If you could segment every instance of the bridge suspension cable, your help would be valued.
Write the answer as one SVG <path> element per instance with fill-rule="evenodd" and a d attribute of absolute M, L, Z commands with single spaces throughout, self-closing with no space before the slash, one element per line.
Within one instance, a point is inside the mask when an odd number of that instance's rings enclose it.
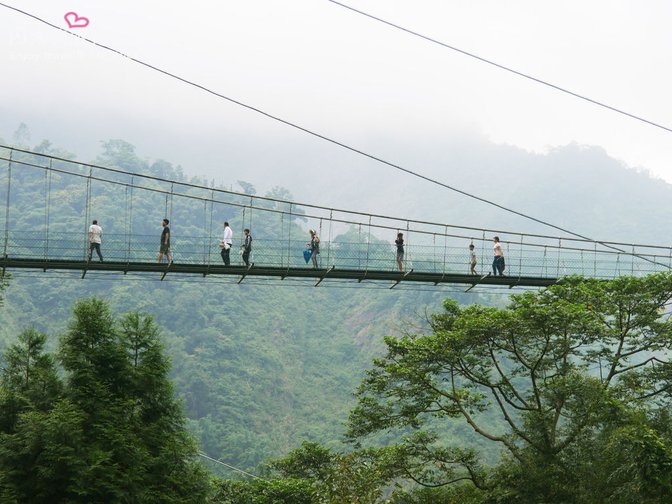
<path fill-rule="evenodd" d="M 207 276 L 198 275 L 198 276 L 171 277 L 167 276 L 164 282 L 179 284 L 210 285 L 219 285 L 230 286 L 238 283 L 238 279 L 223 279 Z M 93 272 L 87 273 L 87 277 L 108 281 L 116 281 L 161 284 L 161 280 L 143 273 L 118 276 L 112 276 L 104 272 Z M 308 282 L 302 279 L 288 278 L 281 282 L 276 282 L 263 277 L 249 279 L 249 284 L 281 288 L 285 287 L 313 289 L 314 285 L 312 280 Z M 519 284 L 514 286 L 502 285 L 478 285 L 469 293 L 487 293 L 487 295 L 509 297 L 512 289 L 520 291 L 529 290 L 534 288 Z M 373 291 L 389 291 L 389 286 L 375 283 L 354 283 L 348 280 L 334 279 L 329 284 L 330 288 L 343 289 L 361 289 Z M 23 278 L 57 280 L 63 280 L 65 273 L 47 273 L 39 271 L 22 270 L 12 273 L 12 278 Z M 436 285 L 430 286 L 413 283 L 407 283 L 398 285 L 395 290 L 414 292 L 437 292 Z M 464 288 L 457 287 L 451 284 L 442 284 L 440 292 L 444 293 L 459 294 L 465 293 Z M 72 280 L 81 278 L 77 272 L 71 270 Z"/>
<path fill-rule="evenodd" d="M 210 461 L 224 466 L 230 469 L 250 477 L 254 479 L 258 479 L 262 481 L 267 481 L 267 480 L 248 472 L 226 463 L 222 462 L 221 460 L 215 459 L 209 456 L 202 452 L 198 452 L 198 455 L 205 459 Z"/>

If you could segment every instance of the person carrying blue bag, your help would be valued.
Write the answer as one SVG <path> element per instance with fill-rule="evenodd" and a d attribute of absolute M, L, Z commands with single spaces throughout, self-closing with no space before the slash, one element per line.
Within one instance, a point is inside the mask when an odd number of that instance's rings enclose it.
<path fill-rule="evenodd" d="M 320 253 L 319 248 L 320 240 L 315 230 L 310 229 L 309 232 L 311 236 L 311 242 L 306 245 L 310 248 L 304 252 L 304 258 L 307 264 L 309 259 L 312 259 L 313 264 L 313 268 L 318 268 L 317 255 Z"/>

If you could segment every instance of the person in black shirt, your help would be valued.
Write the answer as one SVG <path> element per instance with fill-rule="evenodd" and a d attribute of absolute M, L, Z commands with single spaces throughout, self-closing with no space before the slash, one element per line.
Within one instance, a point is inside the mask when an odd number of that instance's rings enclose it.
<path fill-rule="evenodd" d="M 157 262 L 161 263 L 164 253 L 168 261 L 169 267 L 172 263 L 172 256 L 170 252 L 170 228 L 168 227 L 169 221 L 167 218 L 164 218 L 162 222 L 163 230 L 161 234 L 160 245 L 160 250 Z"/>
<path fill-rule="evenodd" d="M 251 250 L 252 237 L 249 230 L 247 228 L 243 230 L 244 234 L 244 242 L 242 248 L 242 259 L 247 267 L 249 264 L 249 258 Z"/>
<path fill-rule="evenodd" d="M 396 255 L 396 259 L 398 266 L 400 272 L 403 272 L 404 248 L 404 244 L 403 233 L 398 233 L 397 238 L 395 242 L 397 249 Z"/>

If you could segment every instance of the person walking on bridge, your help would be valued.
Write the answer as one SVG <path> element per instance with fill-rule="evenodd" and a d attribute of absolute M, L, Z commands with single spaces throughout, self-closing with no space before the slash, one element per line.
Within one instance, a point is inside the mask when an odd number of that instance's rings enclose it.
<path fill-rule="evenodd" d="M 233 241 L 233 233 L 230 227 L 228 222 L 224 222 L 224 231 L 223 238 L 220 242 L 221 254 L 225 267 L 230 265 L 230 252 Z"/>
<path fill-rule="evenodd" d="M 470 266 L 470 273 L 473 275 L 478 275 L 478 272 L 476 270 L 477 261 L 477 257 L 475 251 L 475 247 L 473 243 L 469 245 L 469 252 L 470 258 L 469 262 Z"/>
<path fill-rule="evenodd" d="M 157 263 L 161 263 L 164 255 L 165 255 L 168 261 L 168 266 L 172 265 L 172 256 L 170 252 L 170 236 L 169 219 L 164 218 L 162 222 L 163 229 L 161 234 L 160 245 L 160 250 Z"/>
<path fill-rule="evenodd" d="M 250 266 L 249 259 L 250 254 L 252 247 L 252 237 L 248 228 L 243 229 L 244 235 L 244 241 L 242 247 L 242 259 L 246 266 Z"/>
<path fill-rule="evenodd" d="M 93 250 L 95 250 L 99 258 L 100 262 L 103 262 L 103 258 L 101 253 L 102 233 L 102 228 L 98 224 L 97 220 L 93 220 L 92 224 L 89 228 L 88 233 L 88 240 L 90 245 L 88 253 L 88 261 L 90 261 L 92 257 Z"/>
<path fill-rule="evenodd" d="M 403 233 L 399 232 L 395 241 L 396 247 L 396 261 L 400 272 L 403 272 L 404 248 L 404 244 Z"/>
<path fill-rule="evenodd" d="M 318 268 L 318 263 L 317 256 L 320 252 L 319 248 L 320 240 L 318 236 L 316 231 L 311 229 L 309 232 L 311 236 L 311 240 L 309 245 L 311 252 L 311 257 L 313 265 L 313 268 Z"/>
<path fill-rule="evenodd" d="M 495 236 L 493 240 L 494 242 L 494 257 L 492 266 L 493 270 L 493 275 L 497 275 L 498 272 L 500 276 L 504 276 L 503 272 L 505 268 L 505 263 L 504 256 L 500 242 L 499 237 Z"/>

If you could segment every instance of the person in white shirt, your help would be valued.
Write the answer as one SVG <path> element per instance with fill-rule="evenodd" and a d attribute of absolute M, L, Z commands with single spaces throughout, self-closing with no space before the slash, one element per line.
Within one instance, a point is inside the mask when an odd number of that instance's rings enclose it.
<path fill-rule="evenodd" d="M 476 270 L 477 260 L 474 243 L 469 245 L 469 249 L 470 261 L 469 260 L 470 267 L 470 271 L 472 275 L 476 275 L 478 274 Z"/>
<path fill-rule="evenodd" d="M 90 261 L 92 257 L 93 250 L 95 249 L 101 263 L 103 259 L 101 251 L 102 235 L 102 228 L 98 224 L 97 220 L 93 220 L 92 224 L 89 228 L 88 233 L 88 238 L 90 246 L 88 254 L 88 261 Z"/>
<path fill-rule="evenodd" d="M 232 239 L 233 233 L 230 227 L 228 222 L 224 222 L 224 233 L 223 238 L 220 242 L 221 254 L 225 267 L 226 266 L 230 265 L 230 252 L 233 241 Z"/>

